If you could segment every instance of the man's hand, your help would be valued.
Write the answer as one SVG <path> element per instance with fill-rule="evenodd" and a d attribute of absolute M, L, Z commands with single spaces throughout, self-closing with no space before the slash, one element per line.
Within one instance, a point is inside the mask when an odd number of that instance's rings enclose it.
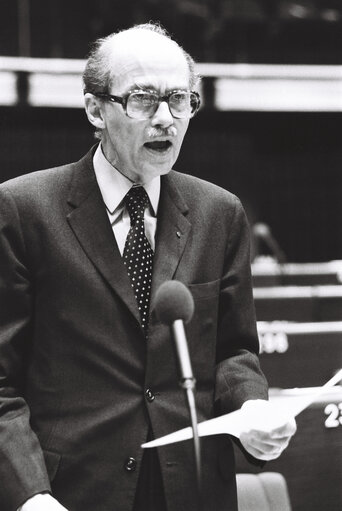
<path fill-rule="evenodd" d="M 274 419 L 270 402 L 262 400 L 249 400 L 243 404 L 241 409 L 258 417 L 257 425 L 252 423 L 246 426 L 250 427 L 240 435 L 240 439 L 241 443 L 248 453 L 258 459 L 266 461 L 277 459 L 288 445 L 297 428 L 296 423 L 294 419 L 279 421 L 277 416 L 277 423 L 272 426 L 272 422 L 268 419 Z"/>
<path fill-rule="evenodd" d="M 65 507 L 58 503 L 59 502 L 49 494 L 37 494 L 26 501 L 17 511 L 69 511 Z"/>

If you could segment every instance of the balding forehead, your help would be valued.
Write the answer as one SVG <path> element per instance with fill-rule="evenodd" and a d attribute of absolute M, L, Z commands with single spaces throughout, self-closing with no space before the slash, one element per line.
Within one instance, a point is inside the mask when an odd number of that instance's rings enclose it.
<path fill-rule="evenodd" d="M 110 41 L 108 41 L 110 57 L 113 63 L 121 60 L 124 55 L 133 55 L 137 58 L 148 56 L 151 58 L 154 56 L 158 57 L 165 55 L 166 58 L 170 55 L 178 57 L 186 62 L 186 59 L 182 50 L 177 43 L 169 38 L 151 30 L 144 29 L 132 28 L 114 35 Z"/>
<path fill-rule="evenodd" d="M 114 35 L 112 39 L 113 48 L 117 45 L 121 45 L 123 44 L 137 50 L 140 45 L 144 47 L 150 48 L 154 48 L 157 46 L 155 45 L 169 48 L 171 47 L 175 49 L 175 51 L 181 51 L 181 50 L 177 43 L 171 39 L 155 31 L 146 29 L 138 28 L 133 28 L 120 32 Z"/>
<path fill-rule="evenodd" d="M 181 76 L 187 75 L 190 82 L 190 73 L 189 66 L 183 51 L 177 43 L 167 37 L 155 32 L 144 29 L 133 28 L 114 35 L 108 42 L 107 50 L 108 60 L 108 64 L 111 69 L 112 79 L 117 82 L 123 76 L 129 76 L 133 80 L 138 77 L 143 72 L 163 73 L 174 72 L 175 66 Z"/>

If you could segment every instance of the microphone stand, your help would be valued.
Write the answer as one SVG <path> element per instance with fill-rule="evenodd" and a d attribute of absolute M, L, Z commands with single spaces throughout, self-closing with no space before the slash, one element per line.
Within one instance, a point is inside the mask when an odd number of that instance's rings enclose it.
<path fill-rule="evenodd" d="M 171 327 L 176 346 L 177 353 L 180 369 L 180 385 L 185 391 L 189 408 L 191 422 L 193 434 L 195 467 L 196 469 L 196 482 L 197 482 L 199 509 L 201 508 L 201 452 L 200 441 L 198 433 L 198 426 L 197 415 L 194 392 L 196 385 L 196 381 L 193 375 L 183 321 L 178 319 L 172 323 Z"/>

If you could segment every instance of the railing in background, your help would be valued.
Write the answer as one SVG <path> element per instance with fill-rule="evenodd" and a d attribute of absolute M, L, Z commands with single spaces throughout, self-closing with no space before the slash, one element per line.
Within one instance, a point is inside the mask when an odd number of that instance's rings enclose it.
<path fill-rule="evenodd" d="M 213 108 L 219 111 L 302 112 L 342 112 L 342 66 L 294 65 L 230 64 L 198 63 L 197 70 L 203 78 L 202 87 L 203 102 L 206 108 Z M 82 108 L 83 104 L 81 75 L 85 64 L 85 60 L 69 59 L 46 59 L 22 57 L 0 57 L 0 104 L 9 106 L 24 105 L 36 107 L 59 107 Z"/>

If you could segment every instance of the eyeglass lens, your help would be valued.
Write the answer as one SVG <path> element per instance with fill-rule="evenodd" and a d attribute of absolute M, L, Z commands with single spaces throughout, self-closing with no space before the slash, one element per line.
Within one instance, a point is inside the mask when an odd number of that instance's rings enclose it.
<path fill-rule="evenodd" d="M 134 118 L 145 119 L 152 117 L 156 111 L 159 105 L 159 95 L 143 91 L 141 92 L 134 92 L 129 95 L 126 106 L 127 115 Z M 198 100 L 196 95 L 190 92 L 177 91 L 171 94 L 168 98 L 168 104 L 172 115 L 177 118 L 189 118 L 197 110 Z"/>

